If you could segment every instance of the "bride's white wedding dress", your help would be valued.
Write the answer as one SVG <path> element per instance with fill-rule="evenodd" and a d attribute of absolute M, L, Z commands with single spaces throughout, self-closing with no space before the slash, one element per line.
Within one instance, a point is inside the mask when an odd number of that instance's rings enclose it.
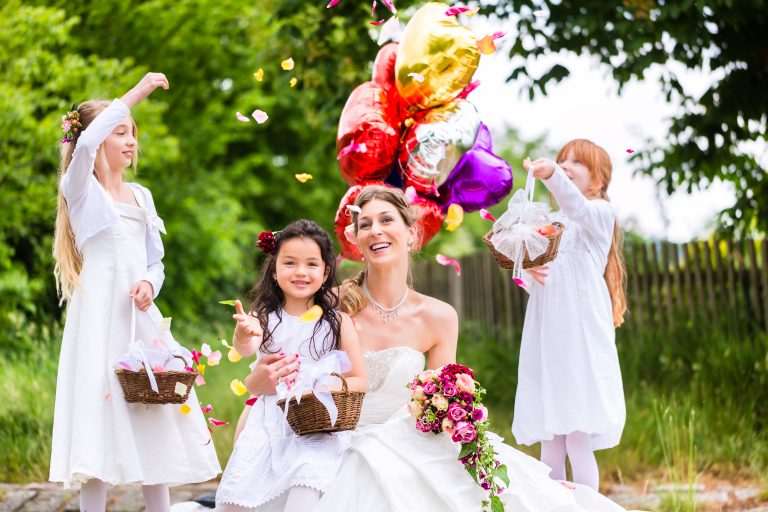
<path fill-rule="evenodd" d="M 422 510 L 436 510 L 462 512 L 481 511 L 481 502 L 488 496 L 472 479 L 457 459 L 459 447 L 447 434 L 422 433 L 415 429 L 415 419 L 408 415 L 405 405 L 410 397 L 406 386 L 425 366 L 424 354 L 408 347 L 397 347 L 380 351 L 364 353 L 369 372 L 369 390 L 365 399 L 358 428 L 352 434 L 351 446 L 344 455 L 339 472 L 313 512 L 408 512 Z M 548 477 L 549 468 L 539 461 L 505 444 L 499 436 L 488 433 L 500 460 L 507 466 L 511 484 L 502 496 L 507 512 L 611 512 L 625 510 L 613 502 L 586 486 L 555 481 Z M 180 504 L 173 507 L 176 512 L 206 509 Z M 273 508 L 259 508 L 258 512 L 283 512 L 276 502 Z"/>

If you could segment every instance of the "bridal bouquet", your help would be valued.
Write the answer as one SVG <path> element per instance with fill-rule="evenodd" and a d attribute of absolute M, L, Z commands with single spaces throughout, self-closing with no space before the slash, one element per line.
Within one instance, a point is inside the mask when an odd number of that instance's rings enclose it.
<path fill-rule="evenodd" d="M 481 398 L 486 392 L 474 379 L 474 374 L 470 368 L 457 364 L 449 364 L 434 370 L 425 370 L 415 377 L 408 386 L 411 398 L 408 407 L 410 414 L 416 418 L 416 427 L 420 432 L 448 433 L 453 441 L 461 444 L 459 460 L 464 466 L 466 470 L 481 487 L 489 492 L 489 499 L 483 501 L 483 510 L 504 511 L 504 506 L 498 495 L 504 491 L 502 484 L 510 485 L 506 467 L 496 460 L 496 454 L 486 435 L 488 424 L 488 412 L 481 402 Z"/>

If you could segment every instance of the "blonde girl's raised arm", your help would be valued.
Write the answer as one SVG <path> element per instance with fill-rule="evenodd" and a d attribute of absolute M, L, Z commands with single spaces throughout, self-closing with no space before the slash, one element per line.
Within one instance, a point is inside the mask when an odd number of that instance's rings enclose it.
<path fill-rule="evenodd" d="M 455 309 L 451 305 L 433 298 L 435 304 L 430 304 L 430 314 L 427 320 L 429 332 L 434 333 L 434 343 L 427 353 L 427 367 L 430 369 L 435 369 L 445 365 L 456 362 L 456 354 L 459 328 L 458 315 Z"/>
<path fill-rule="evenodd" d="M 351 365 L 351 370 L 344 375 L 350 390 L 366 392 L 368 388 L 368 377 L 366 364 L 363 357 L 359 341 L 359 336 L 350 317 L 346 313 L 341 313 L 340 349 L 346 352 L 349 358 Z"/>

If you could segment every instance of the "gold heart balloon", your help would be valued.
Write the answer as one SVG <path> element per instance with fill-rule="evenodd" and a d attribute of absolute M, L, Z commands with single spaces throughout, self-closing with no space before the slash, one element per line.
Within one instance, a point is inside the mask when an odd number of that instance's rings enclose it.
<path fill-rule="evenodd" d="M 395 68 L 397 89 L 408 108 L 409 113 L 441 105 L 455 98 L 470 82 L 479 62 L 480 54 L 475 34 L 469 29 L 459 24 L 455 16 L 446 16 L 446 11 L 450 8 L 445 3 L 427 3 L 419 9 L 408 23 L 399 44 Z"/>

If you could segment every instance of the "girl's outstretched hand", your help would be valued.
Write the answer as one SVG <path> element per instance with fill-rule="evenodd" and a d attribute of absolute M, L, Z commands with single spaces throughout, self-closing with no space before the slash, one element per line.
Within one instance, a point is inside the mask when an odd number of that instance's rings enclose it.
<path fill-rule="evenodd" d="M 548 275 L 547 271 L 549 267 L 545 265 L 541 265 L 524 270 L 535 282 L 541 285 L 545 285 L 545 279 Z"/>
<path fill-rule="evenodd" d="M 133 88 L 123 95 L 121 99 L 130 109 L 136 104 L 148 97 L 153 91 L 159 87 L 165 89 L 169 89 L 169 84 L 165 75 L 161 73 L 150 72 L 145 75 Z"/>
<path fill-rule="evenodd" d="M 544 158 L 539 158 L 532 162 L 530 158 L 526 158 L 523 163 L 523 167 L 528 172 L 532 166 L 534 169 L 533 176 L 538 179 L 547 179 L 551 177 L 555 169 L 555 162 L 550 159 Z"/>
<path fill-rule="evenodd" d="M 241 302 L 236 299 L 235 304 L 236 313 L 232 317 L 237 322 L 233 339 L 235 348 L 240 355 L 247 357 L 255 353 L 259 346 L 263 335 L 263 331 L 259 320 L 255 317 L 249 314 L 245 313 Z"/>
<path fill-rule="evenodd" d="M 136 283 L 131 289 L 129 294 L 140 311 L 147 311 L 151 305 L 154 293 L 152 285 L 147 281 L 142 280 Z"/>

